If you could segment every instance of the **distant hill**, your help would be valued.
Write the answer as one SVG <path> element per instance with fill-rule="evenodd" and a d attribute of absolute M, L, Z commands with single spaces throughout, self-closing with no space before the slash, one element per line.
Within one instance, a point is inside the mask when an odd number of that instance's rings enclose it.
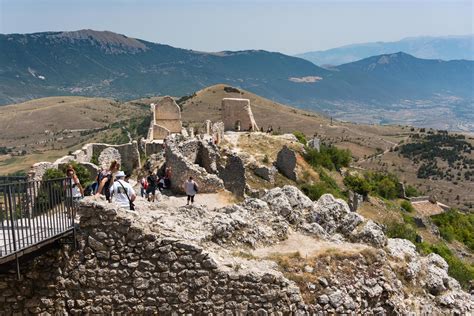
<path fill-rule="evenodd" d="M 474 120 L 472 112 L 474 83 L 473 73 L 474 61 L 445 61 L 419 59 L 404 53 L 385 54 L 327 69 L 323 69 L 306 60 L 278 53 L 256 50 L 210 53 L 187 50 L 127 37 L 116 33 L 84 30 L 72 32 L 54 32 L 0 35 L 0 104 L 15 103 L 39 97 L 62 95 L 76 95 L 106 97 L 122 100 L 129 100 L 143 97 L 165 95 L 184 96 L 211 85 L 222 83 L 247 90 L 277 102 L 288 104 L 305 109 L 316 110 L 340 119 L 366 123 L 400 123 L 455 130 L 474 130 Z"/>
<path fill-rule="evenodd" d="M 297 94 L 298 86 L 289 87 L 287 83 L 289 77 L 320 76 L 328 72 L 300 58 L 258 50 L 233 52 L 206 53 L 182 49 L 131 38 L 110 32 L 101 32 L 90 30 L 83 30 L 74 32 L 51 32 L 28 34 L 16 34 L 0 35 L 0 46 L 2 50 L 0 57 L 0 104 L 17 102 L 39 97 L 66 94 L 110 97 L 122 99 L 133 99 L 150 95 L 185 95 L 210 85 L 223 82 L 244 87 L 252 87 L 254 91 L 283 98 L 280 87 L 285 86 L 284 93 Z"/>
<path fill-rule="evenodd" d="M 474 34 L 462 36 L 428 37 L 430 36 L 418 37 L 412 37 L 393 42 L 378 42 L 355 44 L 340 47 L 322 51 L 318 51 L 308 52 L 296 55 L 312 62 L 318 65 L 338 65 L 351 62 L 372 56 L 397 52 L 402 51 L 419 58 L 429 59 L 455 60 L 459 59 L 474 60 Z"/>

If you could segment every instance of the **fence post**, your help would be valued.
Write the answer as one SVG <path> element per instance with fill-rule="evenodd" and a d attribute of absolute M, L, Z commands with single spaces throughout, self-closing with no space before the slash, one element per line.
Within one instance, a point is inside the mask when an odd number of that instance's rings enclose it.
<path fill-rule="evenodd" d="M 20 270 L 18 254 L 17 249 L 17 244 L 15 232 L 15 224 L 14 215 L 16 211 L 16 209 L 14 213 L 13 210 L 12 195 L 11 186 L 11 185 L 8 185 L 8 195 L 7 201 L 8 199 L 8 205 L 10 216 L 11 230 L 12 232 L 13 246 L 15 254 L 17 277 L 18 280 L 21 280 Z"/>

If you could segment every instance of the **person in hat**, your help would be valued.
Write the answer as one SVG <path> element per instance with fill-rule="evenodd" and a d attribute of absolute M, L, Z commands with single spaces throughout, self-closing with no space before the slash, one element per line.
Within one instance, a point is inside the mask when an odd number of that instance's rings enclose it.
<path fill-rule="evenodd" d="M 111 200 L 117 204 L 121 207 L 133 210 L 133 202 L 136 198 L 136 194 L 134 190 L 130 184 L 125 181 L 125 173 L 122 171 L 118 171 L 115 175 L 115 180 L 110 188 L 110 192 Z"/>

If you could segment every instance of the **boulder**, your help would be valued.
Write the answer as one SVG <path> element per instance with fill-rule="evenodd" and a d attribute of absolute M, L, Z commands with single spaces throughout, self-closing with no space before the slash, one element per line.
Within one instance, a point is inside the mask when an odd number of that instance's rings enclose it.
<path fill-rule="evenodd" d="M 366 243 L 376 247 L 383 247 L 387 243 L 387 239 L 385 235 L 381 226 L 371 220 L 368 220 L 362 225 L 356 229 L 351 233 L 354 241 Z"/>
<path fill-rule="evenodd" d="M 313 206 L 309 214 L 308 221 L 317 223 L 326 230 L 326 232 L 330 234 L 340 233 L 347 235 L 353 231 L 363 220 L 363 217 L 356 213 L 350 211 L 349 207 L 345 201 L 340 199 L 336 199 L 330 194 L 323 194 L 320 198 Z"/>
<path fill-rule="evenodd" d="M 265 180 L 270 181 L 268 182 L 274 183 L 274 178 L 277 172 L 277 169 L 273 166 L 269 167 L 265 166 L 259 166 L 254 169 L 254 173 L 258 176 Z"/>
<path fill-rule="evenodd" d="M 294 180 L 292 181 L 297 181 L 296 166 L 297 159 L 296 152 L 285 145 L 278 153 L 277 157 L 276 166 L 279 172 L 289 179 Z"/>

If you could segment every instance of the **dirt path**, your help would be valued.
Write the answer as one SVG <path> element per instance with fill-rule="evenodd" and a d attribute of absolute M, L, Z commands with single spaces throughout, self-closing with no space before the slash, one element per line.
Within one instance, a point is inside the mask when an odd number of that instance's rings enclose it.
<path fill-rule="evenodd" d="M 210 210 L 223 207 L 234 203 L 231 196 L 227 193 L 223 192 L 217 193 L 204 193 L 196 195 L 194 204 L 205 207 Z M 162 196 L 159 202 L 161 202 L 168 206 L 177 207 L 183 206 L 187 204 L 187 196 Z"/>
<path fill-rule="evenodd" d="M 325 252 L 331 249 L 336 249 L 340 252 L 359 252 L 362 250 L 369 248 L 369 246 L 363 244 L 340 242 L 334 242 L 321 240 L 295 232 L 291 232 L 287 240 L 268 247 L 258 248 L 253 251 L 252 254 L 257 257 L 264 258 L 276 253 L 285 254 L 299 252 L 302 257 L 314 256 Z"/>

